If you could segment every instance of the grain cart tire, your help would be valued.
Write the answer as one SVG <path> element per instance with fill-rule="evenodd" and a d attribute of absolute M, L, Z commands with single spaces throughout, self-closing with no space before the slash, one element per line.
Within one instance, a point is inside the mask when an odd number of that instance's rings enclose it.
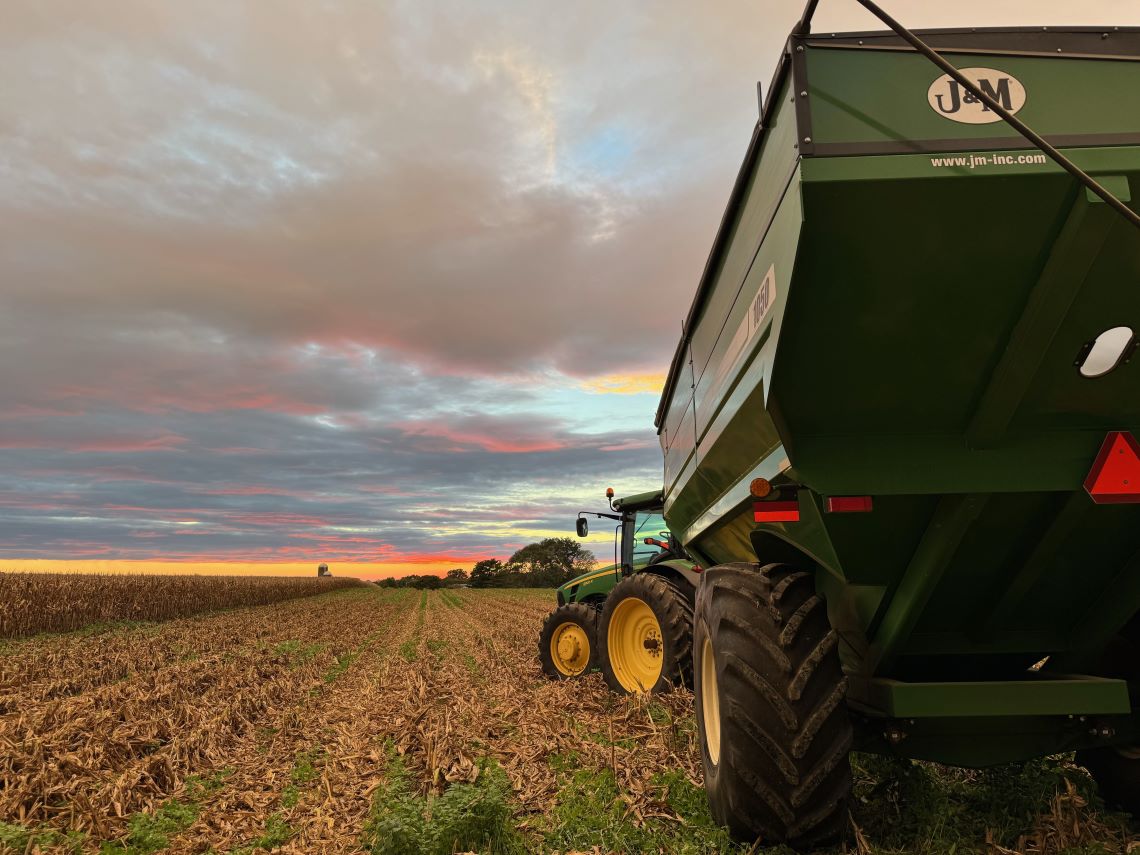
<path fill-rule="evenodd" d="M 843 837 L 847 826 L 847 800 L 853 784 L 848 756 L 852 741 L 852 727 L 845 704 L 846 680 L 841 670 L 836 643 L 823 600 L 816 594 L 812 575 L 781 564 L 732 563 L 705 570 L 698 593 L 694 631 L 694 691 L 706 790 L 713 816 L 738 839 L 770 845 L 785 843 L 798 850 L 821 845 Z"/>
<path fill-rule="evenodd" d="M 1120 808 L 1132 814 L 1134 818 L 1140 819 L 1140 747 L 1106 747 L 1076 752 L 1076 762 L 1087 769 L 1095 781 L 1106 803 Z"/>
<path fill-rule="evenodd" d="M 1127 746 L 1113 746 L 1085 750 L 1076 752 L 1076 761 L 1090 772 L 1106 802 L 1123 809 L 1140 820 L 1140 743 Z M 1137 615 L 1108 646 L 1096 673 L 1128 680 L 1133 709 L 1140 707 L 1140 615 Z"/>
<path fill-rule="evenodd" d="M 557 679 L 568 679 L 580 676 L 596 667 L 598 654 L 597 645 L 597 625 L 598 613 L 596 609 L 584 603 L 573 603 L 559 607 L 545 619 L 539 638 L 538 650 L 543 672 L 548 676 Z"/>
<path fill-rule="evenodd" d="M 607 597 L 601 613 L 599 629 L 599 663 L 606 682 L 614 691 L 628 693 L 662 691 L 677 683 L 691 685 L 693 607 L 684 591 L 675 582 L 650 572 L 640 572 L 619 582 Z"/>

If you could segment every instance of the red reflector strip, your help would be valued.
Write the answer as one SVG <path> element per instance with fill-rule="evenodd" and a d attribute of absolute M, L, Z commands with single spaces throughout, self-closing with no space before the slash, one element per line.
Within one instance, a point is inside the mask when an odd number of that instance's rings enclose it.
<path fill-rule="evenodd" d="M 1115 431 L 1108 433 L 1083 486 L 1097 504 L 1140 503 L 1140 444 L 1130 432 Z"/>
<path fill-rule="evenodd" d="M 826 502 L 826 510 L 830 513 L 849 513 L 870 512 L 872 508 L 872 496 L 846 496 L 844 497 L 827 497 Z"/>
<path fill-rule="evenodd" d="M 754 521 L 759 522 L 796 522 L 800 519 L 798 499 L 788 501 L 762 501 L 754 503 Z"/>

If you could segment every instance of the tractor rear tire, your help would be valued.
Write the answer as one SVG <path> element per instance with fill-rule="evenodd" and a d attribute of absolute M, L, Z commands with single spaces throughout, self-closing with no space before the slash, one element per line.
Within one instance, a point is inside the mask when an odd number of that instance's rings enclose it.
<path fill-rule="evenodd" d="M 663 691 L 678 683 L 691 686 L 693 608 L 690 599 L 678 584 L 660 575 L 644 571 L 625 578 L 617 584 L 606 598 L 601 615 L 598 637 L 600 650 L 599 663 L 606 682 L 617 693 L 645 693 Z"/>
<path fill-rule="evenodd" d="M 585 603 L 571 603 L 559 607 L 545 619 L 539 638 L 538 650 L 543 672 L 554 679 L 569 679 L 581 676 L 596 667 L 598 658 L 597 639 L 598 611 Z"/>
<path fill-rule="evenodd" d="M 706 791 L 713 816 L 739 840 L 804 849 L 823 845 L 844 837 L 847 827 L 847 801 L 853 784 L 848 756 L 854 733 L 845 703 L 846 683 L 837 653 L 837 636 L 829 624 L 825 604 L 816 593 L 812 575 L 781 564 L 732 563 L 705 570 L 698 592 L 694 633 L 694 692 Z"/>

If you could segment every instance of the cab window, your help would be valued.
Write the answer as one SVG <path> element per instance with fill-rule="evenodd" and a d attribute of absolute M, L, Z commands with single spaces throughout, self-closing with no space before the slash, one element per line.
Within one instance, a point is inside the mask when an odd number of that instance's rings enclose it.
<path fill-rule="evenodd" d="M 662 551 L 660 547 L 643 543 L 644 539 L 648 537 L 668 543 L 668 535 L 661 532 L 667 532 L 666 524 L 662 514 L 658 512 L 637 512 L 635 519 L 635 530 L 633 540 L 632 562 L 636 565 L 645 563 Z"/>

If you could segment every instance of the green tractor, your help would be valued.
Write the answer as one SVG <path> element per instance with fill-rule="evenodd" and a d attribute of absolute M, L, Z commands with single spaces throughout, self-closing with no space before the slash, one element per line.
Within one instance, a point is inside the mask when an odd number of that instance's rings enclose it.
<path fill-rule="evenodd" d="M 1105 799 L 1140 815 L 1140 364 L 1140 216 L 1140 29 L 1123 27 L 936 30 L 915 35 L 861 0 L 892 32 L 811 35 L 809 8 L 787 45 L 744 159 L 671 366 L 656 420 L 664 456 L 664 519 L 700 567 L 692 645 L 695 704 L 706 788 L 714 816 L 738 838 L 810 848 L 846 833 L 851 748 L 975 768 L 1072 750 L 1098 781 Z M 651 581 L 643 573 L 625 577 L 604 601 L 599 648 L 625 638 L 618 590 Z"/>
<path fill-rule="evenodd" d="M 607 490 L 610 512 L 579 512 L 576 528 L 580 538 L 588 535 L 588 516 L 616 521 L 615 553 L 621 552 L 614 564 L 578 576 L 557 589 L 558 608 L 546 618 L 539 638 L 539 658 L 545 673 L 554 679 L 569 679 L 599 667 L 609 687 L 620 692 L 649 692 L 679 683 L 691 686 L 692 616 L 699 570 L 686 556 L 677 539 L 667 530 L 662 512 L 663 500 L 660 490 L 616 499 L 612 489 Z"/>

